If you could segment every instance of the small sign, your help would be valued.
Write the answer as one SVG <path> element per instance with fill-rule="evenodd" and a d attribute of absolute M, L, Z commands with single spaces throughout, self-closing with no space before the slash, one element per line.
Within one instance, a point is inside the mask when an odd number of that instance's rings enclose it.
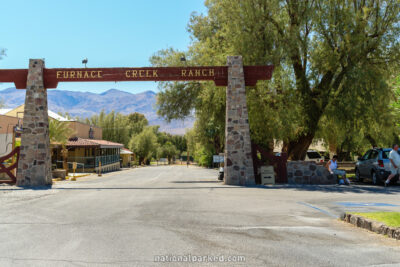
<path fill-rule="evenodd" d="M 168 159 L 166 158 L 160 158 L 159 161 L 162 162 L 168 162 Z"/>
<path fill-rule="evenodd" d="M 213 155 L 213 163 L 223 163 L 224 161 L 224 156 L 217 155 Z"/>
<path fill-rule="evenodd" d="M 268 184 L 275 184 L 275 176 L 274 167 L 272 166 L 261 166 L 260 170 L 261 174 L 261 182 L 263 185 Z"/>

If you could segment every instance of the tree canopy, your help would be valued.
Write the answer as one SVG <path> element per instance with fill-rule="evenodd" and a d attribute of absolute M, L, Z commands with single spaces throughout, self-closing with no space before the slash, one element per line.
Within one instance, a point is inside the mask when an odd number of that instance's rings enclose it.
<path fill-rule="evenodd" d="M 188 65 L 225 65 L 227 55 L 242 55 L 246 65 L 257 65 L 274 64 L 275 68 L 272 80 L 258 83 L 255 87 L 247 89 L 249 116 L 252 141 L 272 150 L 275 139 L 283 141 L 283 148 L 291 159 L 303 159 L 310 144 L 316 138 L 322 138 L 337 149 L 346 144 L 365 143 L 365 139 L 373 143 L 391 142 L 395 134 L 393 110 L 389 103 L 393 100 L 392 87 L 389 81 L 394 77 L 399 60 L 400 4 L 399 0 L 383 1 L 370 0 L 362 1 L 338 1 L 318 0 L 314 1 L 274 0 L 207 0 L 206 4 L 208 11 L 207 15 L 192 14 L 188 28 L 193 41 L 188 51 L 178 51 L 171 48 L 160 51 L 151 58 L 152 64 L 157 66 L 180 65 L 179 58 L 184 54 Z M 161 83 L 161 92 L 158 99 L 159 113 L 168 120 L 186 117 L 195 111 L 197 135 L 204 148 L 211 143 L 213 152 L 223 151 L 225 103 L 225 89 L 216 87 L 211 83 Z M 346 132 L 355 133 L 356 140 L 346 140 Z M 335 136 L 330 136 L 330 129 L 336 129 Z"/>

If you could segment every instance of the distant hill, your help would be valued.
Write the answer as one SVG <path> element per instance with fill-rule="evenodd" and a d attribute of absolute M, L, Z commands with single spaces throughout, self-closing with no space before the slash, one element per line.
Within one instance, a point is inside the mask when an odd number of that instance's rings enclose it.
<path fill-rule="evenodd" d="M 126 114 L 137 112 L 144 114 L 151 125 L 160 125 L 160 130 L 175 134 L 184 134 L 186 128 L 191 128 L 194 122 L 194 118 L 189 118 L 184 121 L 174 121 L 168 124 L 162 119 L 157 116 L 156 111 L 156 93 L 152 91 L 147 91 L 137 94 L 133 94 L 115 89 L 111 89 L 100 94 L 85 92 L 81 92 L 61 90 L 48 90 L 48 99 L 49 109 L 55 112 L 67 112 L 73 116 L 77 116 L 86 118 L 98 113 L 104 109 L 106 113 L 114 111 Z M 14 88 L 9 88 L 0 91 L 0 96 L 7 108 L 14 108 L 24 103 L 25 99 L 25 90 L 18 90 Z"/>

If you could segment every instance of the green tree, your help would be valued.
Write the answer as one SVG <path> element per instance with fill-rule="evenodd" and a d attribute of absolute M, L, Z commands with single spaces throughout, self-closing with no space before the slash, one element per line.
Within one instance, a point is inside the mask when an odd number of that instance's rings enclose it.
<path fill-rule="evenodd" d="M 396 125 L 394 109 L 390 104 L 393 100 L 393 86 L 386 81 L 391 80 L 390 73 L 382 73 L 382 70 L 369 67 L 364 67 L 360 68 L 356 68 L 344 78 L 343 85 L 346 89 L 341 94 L 340 100 L 334 101 L 328 106 L 320 122 L 320 132 L 329 145 L 330 151 L 343 156 L 344 158 L 351 159 L 350 152 L 355 152 L 359 155 L 365 152 L 367 148 L 382 146 L 390 147 L 398 133 L 398 129 Z"/>
<path fill-rule="evenodd" d="M 321 126 L 321 121 L 328 108 L 335 109 L 333 104 L 342 101 L 347 90 L 353 90 L 353 86 L 348 86 L 355 75 L 359 75 L 355 80 L 360 81 L 367 72 L 359 71 L 363 69 L 371 71 L 379 69 L 383 72 L 389 72 L 399 56 L 399 38 L 400 4 L 398 0 L 386 1 L 332 1 L 322 0 L 314 1 L 244 0 L 240 1 L 220 0 L 207 0 L 206 4 L 208 11 L 207 15 L 193 15 L 188 26 L 194 42 L 185 54 L 191 65 L 226 65 L 226 55 L 241 54 L 244 58 L 244 63 L 248 65 L 262 65 L 269 63 L 276 65 L 272 81 L 259 83 L 256 87 L 248 89 L 248 102 L 250 126 L 253 140 L 270 147 L 274 139 L 284 140 L 284 148 L 292 159 L 303 159 L 308 148 Z M 201 84 L 188 82 L 163 84 L 163 89 L 158 100 L 161 114 L 168 119 L 187 116 L 195 108 L 198 121 L 202 114 L 207 114 L 206 118 L 213 119 L 213 114 L 221 105 L 212 108 L 201 101 L 218 90 L 210 83 Z M 174 65 L 182 52 L 169 49 L 158 53 L 152 59 L 153 65 Z M 365 87 L 366 93 L 379 94 L 384 87 Z M 216 129 L 223 127 L 223 119 L 215 118 Z M 181 99 L 186 99 L 178 109 L 173 109 Z M 355 98 L 352 103 L 358 103 L 359 99 Z M 221 118 L 224 112 L 218 112 Z"/>
<path fill-rule="evenodd" d="M 148 127 L 148 121 L 144 115 L 140 113 L 136 112 L 134 113 L 132 113 L 127 116 L 128 120 L 129 136 L 131 136 L 134 134 L 138 134 L 143 131 L 143 130 L 147 125 Z"/>
<path fill-rule="evenodd" d="M 182 151 L 185 152 L 186 152 L 186 156 L 188 151 L 189 152 L 189 156 L 194 156 L 194 152 L 196 151 L 196 146 L 197 142 L 196 137 L 196 130 L 194 127 L 193 129 L 187 130 L 185 134 L 185 138 L 187 143 L 187 151 Z"/>
<path fill-rule="evenodd" d="M 179 156 L 179 152 L 173 144 L 169 141 L 166 142 L 166 143 L 160 146 L 159 147 L 157 151 L 157 158 L 166 158 L 168 159 L 168 163 L 171 164 L 171 162 L 178 154 Z"/>
<path fill-rule="evenodd" d="M 184 151 L 188 150 L 187 149 L 187 142 L 185 136 L 177 135 L 171 135 L 170 140 L 171 143 L 175 146 L 177 150 L 179 155 Z"/>
<path fill-rule="evenodd" d="M 139 134 L 148 124 L 148 122 L 144 115 L 139 113 L 133 113 L 128 115 L 124 115 L 120 113 L 113 111 L 107 114 L 102 110 L 99 115 L 95 115 L 89 118 L 79 120 L 83 121 L 88 124 L 94 125 L 102 128 L 103 134 L 103 139 L 115 142 L 124 144 L 125 148 L 129 145 L 130 137 L 133 135 Z"/>
<path fill-rule="evenodd" d="M 63 169 L 65 169 L 68 175 L 68 150 L 66 146 L 67 143 L 69 138 L 75 133 L 73 129 L 69 128 L 68 122 L 63 122 L 56 120 L 52 119 L 50 120 L 49 121 L 49 136 L 50 140 L 52 143 L 61 145 L 62 148 L 61 151 L 63 159 Z"/>
<path fill-rule="evenodd" d="M 151 158 L 151 157 L 157 153 L 158 144 L 157 141 L 157 137 L 154 131 L 154 127 L 145 127 L 143 131 L 137 135 L 133 135 L 130 140 L 129 144 L 129 148 L 135 153 L 136 157 L 138 157 L 139 164 L 146 164 Z"/>

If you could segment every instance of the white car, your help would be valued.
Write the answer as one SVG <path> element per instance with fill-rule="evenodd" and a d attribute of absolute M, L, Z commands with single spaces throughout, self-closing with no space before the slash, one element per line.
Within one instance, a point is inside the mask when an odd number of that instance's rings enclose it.
<path fill-rule="evenodd" d="M 312 150 L 308 150 L 306 153 L 305 161 L 313 161 L 317 163 L 322 163 L 324 162 L 324 158 L 321 156 L 319 152 Z"/>

